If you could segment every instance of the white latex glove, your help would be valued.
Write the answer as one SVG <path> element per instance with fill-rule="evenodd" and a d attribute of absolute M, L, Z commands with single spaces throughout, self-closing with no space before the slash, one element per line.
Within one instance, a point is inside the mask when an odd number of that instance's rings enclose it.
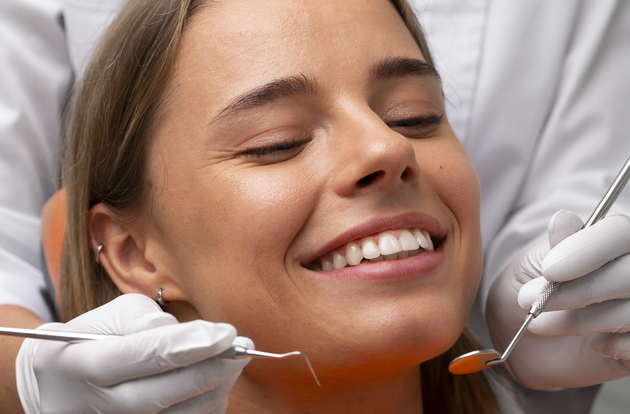
<path fill-rule="evenodd" d="M 226 412 L 227 394 L 249 360 L 208 359 L 227 349 L 234 343 L 252 349 L 254 344 L 248 338 L 236 337 L 236 328 L 227 324 L 217 324 L 199 320 L 180 324 L 172 315 L 163 312 L 155 302 L 143 295 L 129 294 L 118 298 L 65 324 L 47 324 L 40 328 L 67 331 L 125 335 L 109 339 L 71 343 L 27 339 L 21 347 L 16 363 L 16 373 L 20 398 L 27 414 L 46 413 L 207 413 L 217 414 Z"/>
<path fill-rule="evenodd" d="M 546 280 L 563 283 L 541 315 L 535 319 L 507 361 L 508 367 L 515 378 L 525 386 L 536 389 L 549 389 L 588 386 L 630 375 L 630 261 L 630 218 L 620 215 L 612 215 L 581 231 L 583 224 L 579 216 L 562 209 L 551 218 L 548 232 L 549 240 L 542 241 L 528 249 L 507 266 L 494 282 L 488 297 L 486 315 L 493 340 L 500 350 L 505 349 L 525 319 L 527 312 Z"/>

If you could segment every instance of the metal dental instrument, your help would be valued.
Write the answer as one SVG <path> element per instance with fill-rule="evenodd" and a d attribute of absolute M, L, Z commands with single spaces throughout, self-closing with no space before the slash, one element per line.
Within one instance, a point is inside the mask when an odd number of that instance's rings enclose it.
<path fill-rule="evenodd" d="M 546 282 L 529 310 L 528 315 L 524 323 L 502 355 L 496 349 L 488 349 L 473 351 L 460 356 L 454 359 L 449 365 L 449 371 L 454 374 L 463 375 L 481 371 L 491 366 L 497 365 L 505 362 L 533 319 L 542 313 L 554 294 L 563 282 Z M 612 206 L 630 178 L 630 157 L 624 165 L 607 192 L 583 227 L 583 229 L 591 226 L 603 218 Z"/>
<path fill-rule="evenodd" d="M 233 346 L 217 356 L 217 358 L 234 359 L 239 359 L 251 357 L 252 358 L 283 358 L 293 356 L 302 356 L 305 360 L 318 386 L 322 387 L 316 375 L 307 355 L 299 351 L 296 351 L 283 354 L 279 354 L 269 353 L 261 351 L 253 350 L 238 346 Z"/>
<path fill-rule="evenodd" d="M 53 331 L 34 329 L 28 329 L 0 327 L 0 335 L 22 337 L 46 340 L 62 341 L 67 342 L 78 342 L 92 340 L 102 340 L 118 335 L 107 335 L 71 332 Z M 225 351 L 215 356 L 216 358 L 229 359 L 260 358 L 273 358 L 275 359 L 293 356 L 302 356 L 305 360 L 318 386 L 321 386 L 308 357 L 303 353 L 298 351 L 281 354 L 271 353 L 248 349 L 243 347 L 233 345 Z"/>

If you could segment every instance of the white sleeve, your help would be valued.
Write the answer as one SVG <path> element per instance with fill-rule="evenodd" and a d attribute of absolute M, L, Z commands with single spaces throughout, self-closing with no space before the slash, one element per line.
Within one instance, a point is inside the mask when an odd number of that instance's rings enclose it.
<path fill-rule="evenodd" d="M 48 322 L 52 316 L 41 292 L 45 287 L 42 271 L 40 228 L 39 218 L 43 204 L 56 188 L 60 153 L 59 135 L 60 119 L 72 74 L 67 53 L 59 2 L 52 0 L 3 0 L 0 4 L 0 180 L 0 286 L 0 304 L 12 304 L 27 308 Z"/>
<path fill-rule="evenodd" d="M 618 171 L 630 154 L 630 15 L 630 2 L 614 0 L 593 0 L 577 3 L 551 2 L 530 6 L 531 16 L 514 16 L 514 20 L 537 22 L 519 32 L 505 25 L 511 24 L 503 10 L 496 10 L 494 27 L 490 24 L 486 47 L 492 47 L 492 29 L 498 42 L 518 49 L 506 60 L 507 51 L 496 47 L 497 59 L 512 71 L 512 85 L 497 85 L 503 91 L 484 87 L 482 76 L 477 102 L 487 101 L 485 113 L 474 118 L 473 133 L 490 137 L 492 149 L 474 145 L 470 148 L 479 170 L 484 198 L 482 209 L 484 226 L 485 266 L 480 295 L 484 305 L 492 281 L 515 256 L 533 242 L 545 236 L 549 218 L 560 208 L 572 210 L 586 220 L 608 188 Z M 630 215 L 630 191 L 626 189 L 612 210 Z M 496 81 L 497 72 L 487 71 L 485 81 L 489 84 Z M 535 7 L 560 8 L 554 13 L 540 13 Z"/>

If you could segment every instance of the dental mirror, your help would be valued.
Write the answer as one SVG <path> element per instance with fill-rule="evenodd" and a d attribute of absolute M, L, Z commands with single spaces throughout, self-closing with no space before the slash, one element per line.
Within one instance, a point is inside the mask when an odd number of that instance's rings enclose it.
<path fill-rule="evenodd" d="M 463 375 L 469 374 L 481 371 L 491 366 L 504 363 L 524 333 L 531 322 L 543 311 L 562 282 L 547 282 L 543 287 L 530 308 L 527 318 L 505 351 L 502 356 L 496 349 L 487 349 L 469 352 L 454 359 L 449 365 L 449 370 L 452 374 Z M 603 218 L 607 213 L 627 183 L 630 178 L 630 157 L 621 169 L 611 186 L 590 217 L 583 227 L 583 229 L 591 226 Z"/>
<path fill-rule="evenodd" d="M 479 350 L 470 352 L 462 355 L 454 359 L 449 365 L 449 371 L 454 374 L 463 375 L 480 371 L 488 367 L 487 362 L 502 357 L 495 349 L 486 349 L 484 350 Z"/>

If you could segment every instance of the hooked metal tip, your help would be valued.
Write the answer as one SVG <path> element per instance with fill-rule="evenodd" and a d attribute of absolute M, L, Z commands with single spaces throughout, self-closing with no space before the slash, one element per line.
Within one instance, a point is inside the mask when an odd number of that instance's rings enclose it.
<path fill-rule="evenodd" d="M 297 351 L 288 354 L 284 354 L 287 356 L 296 355 L 301 355 L 305 360 L 316 382 L 319 387 L 321 387 L 321 385 L 318 379 L 307 355 L 301 352 Z"/>
<path fill-rule="evenodd" d="M 299 351 L 296 351 L 283 354 L 277 354 L 254 350 L 253 350 L 238 346 L 234 346 L 228 350 L 233 350 L 234 356 L 231 358 L 244 358 L 248 357 L 257 358 L 283 358 L 293 356 L 302 356 L 305 360 L 318 386 L 321 387 L 321 385 L 307 355 Z"/>

